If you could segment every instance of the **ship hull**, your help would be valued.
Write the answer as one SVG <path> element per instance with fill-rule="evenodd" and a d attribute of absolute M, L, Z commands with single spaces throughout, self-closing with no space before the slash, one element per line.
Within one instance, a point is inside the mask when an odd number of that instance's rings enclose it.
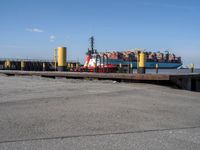
<path fill-rule="evenodd" d="M 166 69 L 174 69 L 178 68 L 182 66 L 182 63 L 170 62 L 146 62 L 145 66 L 146 64 L 145 68 L 150 69 L 152 69 L 156 67 L 156 64 L 158 64 L 159 68 Z M 117 65 L 121 64 L 124 65 L 128 65 L 132 63 L 133 64 L 133 68 L 137 68 L 137 63 L 136 61 L 132 62 L 121 60 L 109 59 L 108 62 L 110 64 Z"/>

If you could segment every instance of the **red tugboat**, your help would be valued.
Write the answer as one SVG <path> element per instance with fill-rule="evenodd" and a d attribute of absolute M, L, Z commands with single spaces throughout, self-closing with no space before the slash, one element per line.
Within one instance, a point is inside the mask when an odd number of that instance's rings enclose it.
<path fill-rule="evenodd" d="M 94 50 L 94 39 L 93 35 L 90 39 L 90 43 L 91 49 L 88 49 L 88 52 L 86 54 L 86 61 L 84 65 L 81 69 L 81 71 L 91 72 L 106 73 L 113 73 L 117 72 L 117 66 L 112 64 L 108 64 L 108 57 L 107 55 L 103 53 L 104 54 L 99 54 L 95 48 Z"/>

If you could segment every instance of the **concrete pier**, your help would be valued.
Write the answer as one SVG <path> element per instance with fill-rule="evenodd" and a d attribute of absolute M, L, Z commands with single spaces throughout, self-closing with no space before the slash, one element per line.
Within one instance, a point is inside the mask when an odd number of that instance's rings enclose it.
<path fill-rule="evenodd" d="M 1 69 L 0 74 L 4 74 L 9 76 L 17 75 L 30 76 L 35 75 L 33 76 L 49 77 L 54 78 L 58 77 L 79 79 L 83 78 L 98 79 L 102 80 L 103 79 L 114 80 L 118 81 L 133 82 L 147 82 L 159 84 L 172 84 L 178 87 L 179 88 L 186 90 L 195 91 L 200 91 L 200 74 L 151 74 L 135 74 L 115 73 L 99 73 L 71 72 L 51 72 L 31 71 L 14 71 L 2 70 Z"/>
<path fill-rule="evenodd" d="M 170 81 L 179 87 L 179 88 L 192 91 L 200 91 L 200 74 L 184 74 L 180 75 L 170 75 Z"/>

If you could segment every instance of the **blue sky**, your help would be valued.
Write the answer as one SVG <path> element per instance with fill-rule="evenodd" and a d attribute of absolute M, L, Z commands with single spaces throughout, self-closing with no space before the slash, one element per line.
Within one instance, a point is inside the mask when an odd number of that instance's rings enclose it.
<path fill-rule="evenodd" d="M 53 59 L 53 48 L 60 46 L 64 46 L 68 47 L 68 59 L 73 60 L 79 60 L 83 63 L 88 46 L 88 40 L 91 35 L 94 35 L 96 40 L 95 47 L 100 51 L 109 51 L 116 50 L 120 51 L 137 48 L 145 48 L 154 51 L 164 51 L 167 49 L 176 54 L 181 56 L 185 65 L 194 63 L 200 68 L 200 1 L 196 0 L 111 0 L 26 0 L 0 0 L 0 57 L 19 58 L 42 58 Z"/>

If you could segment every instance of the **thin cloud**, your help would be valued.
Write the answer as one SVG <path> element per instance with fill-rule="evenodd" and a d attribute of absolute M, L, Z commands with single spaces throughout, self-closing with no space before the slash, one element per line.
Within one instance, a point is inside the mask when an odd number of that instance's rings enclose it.
<path fill-rule="evenodd" d="M 56 37 L 53 35 L 52 34 L 49 38 L 50 41 L 53 42 L 54 42 Z"/>
<path fill-rule="evenodd" d="M 45 32 L 41 29 L 37 28 L 28 28 L 25 30 L 31 32 L 36 32 L 38 33 Z"/>

